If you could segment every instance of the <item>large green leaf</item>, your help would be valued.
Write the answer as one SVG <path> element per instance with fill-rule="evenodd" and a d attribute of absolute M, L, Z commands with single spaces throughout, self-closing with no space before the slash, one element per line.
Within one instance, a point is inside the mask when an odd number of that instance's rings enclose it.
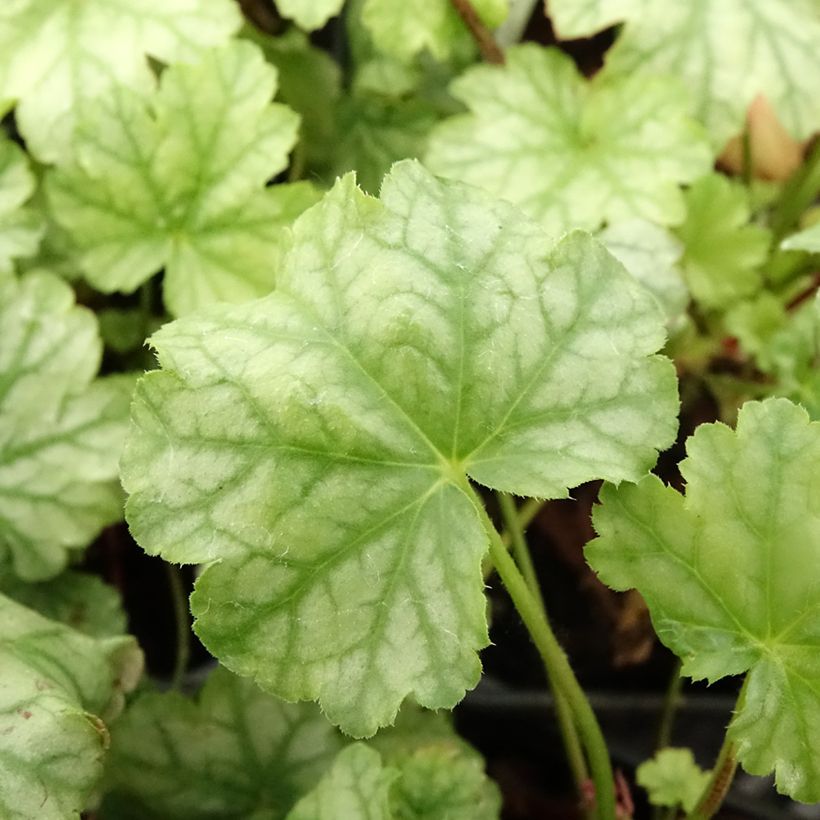
<path fill-rule="evenodd" d="M 744 404 L 739 413 L 736 432 L 721 424 L 701 425 L 687 443 L 687 457 L 680 466 L 687 485 L 685 497 L 652 476 L 635 486 L 605 487 L 593 521 L 600 537 L 587 546 L 587 558 L 606 583 L 617 589 L 637 588 L 645 598 L 660 639 L 683 659 L 683 674 L 711 680 L 748 672 L 745 694 L 729 727 L 741 764 L 754 775 L 774 771 L 778 789 L 801 801 L 820 801 L 820 749 L 815 741 L 820 728 L 820 589 L 820 472 L 820 423 L 810 423 L 805 410 L 782 398 Z"/>
<path fill-rule="evenodd" d="M 711 174 L 695 182 L 686 192 L 686 220 L 674 230 L 684 245 L 682 265 L 690 291 L 695 299 L 707 308 L 725 308 L 738 301 L 754 294 L 762 285 L 761 265 L 767 260 L 771 238 L 768 230 L 751 223 L 747 192 L 743 187 L 718 174 Z"/>
<path fill-rule="evenodd" d="M 77 820 L 101 775 L 103 757 L 109 740 L 105 722 L 116 716 L 122 705 L 122 693 L 134 688 L 142 670 L 142 655 L 131 637 L 96 639 L 45 618 L 0 594 L 0 806 L 0 814 L 7 820 Z"/>
<path fill-rule="evenodd" d="M 589 34 L 615 21 L 626 20 L 625 28 L 607 59 L 607 72 L 652 74 L 663 73 L 683 77 L 696 96 L 699 114 L 707 124 L 717 146 L 742 129 L 747 108 L 758 93 L 765 96 L 793 135 L 804 139 L 820 127 L 820 100 L 813 79 L 820 71 L 820 5 L 814 0 L 689 0 L 683 4 L 643 0 L 548 0 L 549 10 L 560 36 L 571 37 Z"/>
<path fill-rule="evenodd" d="M 568 56 L 554 49 L 528 44 L 508 50 L 506 66 L 481 65 L 470 69 L 453 83 L 451 92 L 471 110 L 442 122 L 433 132 L 426 160 L 433 171 L 480 186 L 517 204 L 554 234 L 574 228 L 595 229 L 603 224 L 637 217 L 668 225 L 684 218 L 684 203 L 678 186 L 706 173 L 711 167 L 710 153 L 698 126 L 689 118 L 686 93 L 670 80 L 643 76 L 584 79 Z"/>
<path fill-rule="evenodd" d="M 16 120 L 29 147 L 41 161 L 51 162 L 67 156 L 76 114 L 85 101 L 92 100 L 117 83 L 145 91 L 153 82 L 147 56 L 166 62 L 190 58 L 201 47 L 224 43 L 241 22 L 236 4 L 230 0 L 44 0 L 7 0 L 0 8 L 0 100 L 17 100 Z"/>
<path fill-rule="evenodd" d="M 361 15 L 362 24 L 367 28 L 376 47 L 388 55 L 407 60 L 427 49 L 438 60 L 443 60 L 464 49 L 471 39 L 468 30 L 450 0 L 407 0 L 401 3 L 390 0 L 364 0 Z M 493 28 L 501 23 L 506 15 L 508 0 L 474 0 L 472 4 L 482 21 Z"/>
<path fill-rule="evenodd" d="M 287 107 L 270 102 L 275 90 L 276 73 L 252 44 L 244 42 L 203 53 L 198 63 L 173 65 L 163 74 L 158 92 L 146 99 L 121 86 L 113 90 L 86 111 L 77 125 L 76 157 L 49 178 L 48 192 L 55 215 L 82 253 L 81 260 L 88 280 L 103 291 L 132 290 L 165 266 L 165 299 L 171 313 L 183 314 L 212 301 L 242 301 L 271 291 L 284 226 L 317 198 L 309 184 L 264 186 L 268 180 L 287 165 L 287 155 L 295 140 L 299 118 Z"/>
<path fill-rule="evenodd" d="M 126 429 L 133 379 L 122 376 L 91 381 L 99 365 L 100 346 L 93 314 L 73 304 L 73 293 L 67 285 L 49 273 L 34 273 L 0 282 L 0 558 L 11 559 L 15 573 L 26 580 L 41 580 L 57 574 L 66 564 L 70 550 L 86 546 L 102 527 L 119 519 L 122 514 L 122 494 L 116 481 L 118 457 Z"/>
<path fill-rule="evenodd" d="M 22 207 L 31 196 L 35 187 L 34 177 L 29 168 L 25 154 L 19 147 L 9 140 L 0 137 L 0 275 L 10 272 L 13 266 L 12 262 L 15 258 L 30 256 L 36 252 L 43 230 L 43 226 L 37 214 L 29 208 Z"/>
<path fill-rule="evenodd" d="M 134 702 L 113 729 L 111 752 L 107 767 L 106 786 L 111 793 L 102 816 L 119 820 L 127 805 L 128 815 L 148 819 L 198 820 L 241 817 L 280 820 L 302 795 L 314 787 L 343 744 L 341 736 L 313 704 L 287 704 L 259 690 L 251 681 L 240 679 L 220 668 L 211 674 L 195 702 L 175 693 L 147 693 Z"/>
<path fill-rule="evenodd" d="M 594 239 L 575 233 L 556 245 L 514 208 L 459 184 L 438 182 L 415 162 L 394 165 L 378 201 L 363 194 L 348 176 L 298 222 L 273 295 L 251 304 L 215 310 L 166 325 L 153 339 L 163 370 L 146 375 L 136 393 L 133 430 L 121 465 L 132 532 L 144 549 L 178 562 L 215 562 L 200 576 L 191 603 L 198 634 L 224 664 L 288 699 L 314 698 L 344 731 L 362 737 L 391 722 L 407 694 L 430 708 L 452 707 L 480 676 L 476 651 L 488 643 L 480 562 L 487 545 L 466 476 L 493 488 L 540 497 L 566 497 L 568 488 L 595 477 L 637 480 L 674 436 L 677 399 L 671 363 L 652 354 L 663 342 L 663 319 L 653 300 Z"/>

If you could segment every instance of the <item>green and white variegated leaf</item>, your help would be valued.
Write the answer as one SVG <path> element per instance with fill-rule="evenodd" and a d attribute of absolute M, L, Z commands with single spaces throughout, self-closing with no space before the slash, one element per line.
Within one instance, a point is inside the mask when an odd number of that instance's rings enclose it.
<path fill-rule="evenodd" d="M 643 14 L 652 4 L 653 0 L 545 0 L 546 10 L 559 37 L 563 39 L 574 39 L 588 36 L 610 26 Z"/>
<path fill-rule="evenodd" d="M 345 0 L 276 0 L 276 7 L 283 16 L 296 22 L 300 27 L 309 31 L 322 27 L 330 18 L 340 13 Z"/>
<path fill-rule="evenodd" d="M 361 13 L 361 22 L 368 31 L 376 48 L 386 54 L 404 60 L 409 60 L 421 52 L 427 51 L 438 60 L 444 60 L 456 53 L 463 52 L 470 39 L 469 32 L 450 0 L 408 0 L 399 3 L 392 0 L 364 0 Z M 472 4 L 480 19 L 492 29 L 497 26 L 505 19 L 509 0 L 473 0 Z"/>
<path fill-rule="evenodd" d="M 49 581 L 37 583 L 24 583 L 13 577 L 0 579 L 0 592 L 7 596 L 50 619 L 67 625 L 82 633 L 99 638 L 122 635 L 127 632 L 126 619 L 118 592 L 111 586 L 103 582 L 99 577 L 80 572 L 68 571 Z"/>
<path fill-rule="evenodd" d="M 806 138 L 820 127 L 820 101 L 813 79 L 820 71 L 820 5 L 814 0 L 690 0 L 684 3 L 666 3 L 646 0 L 549 0 L 549 9 L 561 37 L 585 35 L 619 19 L 627 21 L 622 33 L 607 59 L 607 72 L 652 75 L 660 73 L 682 77 L 696 96 L 698 114 L 707 125 L 716 146 L 721 147 L 728 138 L 741 131 L 748 106 L 758 94 L 765 96 L 793 137 Z"/>
<path fill-rule="evenodd" d="M 288 816 L 288 820 L 414 820 L 497 820 L 500 813 L 500 797 L 497 787 L 485 776 L 482 759 L 454 737 L 450 742 L 409 744 L 401 754 L 392 746 L 393 755 L 381 755 L 370 745 L 355 743 L 340 753 L 333 767 L 313 792 L 305 796 Z"/>
<path fill-rule="evenodd" d="M 102 816 L 119 818 L 127 805 L 128 815 L 148 820 L 252 817 L 256 820 L 282 820 L 300 797 L 316 785 L 345 741 L 313 704 L 289 704 L 263 692 L 251 682 L 219 668 L 212 673 L 194 702 L 177 693 L 147 693 L 134 702 L 113 728 L 111 750 L 106 772 L 106 788 L 109 793 Z"/>
<path fill-rule="evenodd" d="M 637 588 L 647 602 L 659 638 L 683 660 L 683 674 L 711 680 L 747 672 L 745 691 L 728 731 L 744 769 L 754 774 L 774 773 L 778 789 L 799 801 L 820 801 L 820 750 L 816 742 L 820 726 L 820 696 L 815 683 L 820 675 L 820 573 L 814 570 L 820 565 L 820 423 L 810 423 L 805 410 L 785 399 L 769 399 L 763 402 L 747 402 L 739 411 L 736 432 L 721 424 L 702 424 L 687 442 L 687 458 L 679 465 L 687 486 L 685 497 L 651 475 L 635 486 L 605 486 L 593 522 L 599 537 L 587 546 L 587 559 L 605 582 L 618 590 Z"/>
<path fill-rule="evenodd" d="M 590 82 L 581 76 L 571 58 L 556 49 L 527 44 L 508 50 L 506 66 L 479 65 L 468 70 L 451 85 L 451 92 L 468 107 L 469 113 L 456 115 L 438 125 L 431 137 L 426 162 L 434 172 L 480 186 L 493 194 L 513 202 L 555 234 L 574 228 L 597 229 L 604 223 L 639 218 L 667 225 L 683 220 L 685 210 L 679 185 L 701 176 L 711 168 L 711 153 L 697 124 L 690 119 L 686 93 L 670 79 L 641 76 L 610 78 L 600 75 Z"/>
<path fill-rule="evenodd" d="M 70 550 L 84 547 L 104 527 L 122 516 L 122 495 L 116 478 L 119 453 L 126 429 L 133 379 L 124 376 L 93 380 L 100 361 L 100 344 L 93 314 L 75 305 L 70 287 L 49 273 L 30 273 L 21 279 L 11 278 L 0 283 L 0 558 L 10 559 L 15 574 L 28 581 L 49 579 L 65 567 Z"/>
<path fill-rule="evenodd" d="M 136 393 L 132 433 L 121 465 L 132 532 L 146 551 L 176 562 L 214 562 L 200 575 L 191 603 L 199 636 L 226 666 L 290 700 L 318 698 L 329 718 L 350 734 L 362 737 L 391 722 L 406 696 L 430 708 L 452 707 L 480 677 L 477 651 L 488 643 L 480 563 L 488 543 L 467 476 L 487 486 L 536 497 L 566 497 L 569 488 L 594 477 L 636 481 L 675 435 L 677 402 L 674 372 L 668 360 L 652 355 L 664 342 L 663 319 L 653 300 L 593 238 L 575 233 L 557 245 L 515 209 L 459 184 L 439 182 L 415 162 L 402 162 L 385 178 L 380 201 L 364 195 L 349 176 L 296 222 L 274 294 L 253 304 L 217 309 L 164 326 L 152 339 L 163 370 L 146 375 Z"/>
<path fill-rule="evenodd" d="M 715 309 L 725 308 L 756 293 L 762 285 L 761 267 L 768 257 L 771 238 L 769 231 L 751 222 L 747 191 L 740 185 L 719 174 L 711 174 L 695 182 L 686 192 L 686 219 L 674 231 L 685 247 L 682 265 L 689 288 L 695 300 L 705 307 Z"/>
<path fill-rule="evenodd" d="M 609 225 L 597 235 L 607 248 L 643 286 L 653 294 L 664 311 L 670 323 L 680 319 L 686 311 L 689 295 L 680 266 L 683 250 L 683 246 L 679 239 L 667 229 L 641 219 L 633 219 Z"/>
<path fill-rule="evenodd" d="M 400 774 L 394 767 L 384 767 L 379 753 L 360 742 L 349 746 L 338 755 L 331 769 L 314 790 L 301 799 L 287 816 L 287 820 L 340 820 L 344 818 L 351 820 L 393 820 L 394 816 L 391 810 L 389 794 L 391 786 Z"/>
<path fill-rule="evenodd" d="M 106 721 L 113 719 L 122 708 L 123 693 L 134 688 L 142 671 L 142 656 L 133 637 L 96 639 L 49 620 L 0 594 L 0 770 L 0 815 L 8 820 L 78 820 L 102 774 L 104 754 L 108 744 Z"/>
<path fill-rule="evenodd" d="M 229 0 L 100 0 L 7 0 L 0 9 L 0 99 L 17 101 L 16 120 L 30 150 L 44 163 L 67 158 L 76 115 L 83 106 L 118 83 L 143 92 L 154 84 L 148 56 L 167 63 L 191 58 L 199 49 L 224 43 L 241 23 L 237 5 Z"/>
<path fill-rule="evenodd" d="M 299 119 L 288 107 L 270 102 L 276 88 L 276 73 L 253 44 L 241 42 L 202 53 L 197 63 L 174 65 L 165 71 L 156 94 L 143 98 L 123 86 L 112 90 L 84 112 L 77 125 L 76 157 L 50 176 L 47 189 L 55 217 L 81 252 L 81 264 L 90 283 L 103 291 L 132 291 L 164 266 L 165 301 L 171 313 L 182 314 L 214 301 L 243 301 L 271 291 L 285 226 L 318 197 L 309 183 L 264 187 L 269 179 L 287 166 L 287 156 L 295 140 Z"/>
<path fill-rule="evenodd" d="M 8 139 L 0 138 L 0 275 L 9 273 L 13 268 L 13 260 L 33 255 L 36 251 L 42 235 L 44 226 L 36 213 L 30 209 L 23 207 L 34 191 L 35 181 L 24 152 L 15 144 Z"/>
<path fill-rule="evenodd" d="M 636 782 L 647 790 L 650 803 L 656 806 L 681 806 L 687 813 L 694 808 L 709 782 L 710 774 L 697 766 L 690 748 L 662 748 L 650 759 L 641 764 L 636 771 Z"/>

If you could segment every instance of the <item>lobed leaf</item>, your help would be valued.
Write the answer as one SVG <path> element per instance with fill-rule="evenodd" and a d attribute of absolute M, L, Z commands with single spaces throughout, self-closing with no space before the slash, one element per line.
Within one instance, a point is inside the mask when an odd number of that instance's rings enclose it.
<path fill-rule="evenodd" d="M 120 86 L 86 109 L 77 126 L 76 156 L 48 178 L 48 192 L 54 215 L 81 252 L 81 263 L 89 283 L 104 291 L 131 291 L 164 267 L 165 302 L 173 314 L 184 314 L 212 301 L 243 301 L 271 290 L 284 227 L 318 198 L 309 183 L 265 187 L 267 181 L 287 165 L 287 155 L 295 140 L 298 118 L 288 107 L 270 102 L 276 87 L 276 72 L 253 45 L 243 42 L 201 54 L 197 63 L 173 65 L 163 73 L 158 92 L 146 98 Z"/>
<path fill-rule="evenodd" d="M 681 806 L 687 813 L 693 810 L 710 779 L 710 773 L 702 770 L 697 764 L 690 749 L 686 748 L 662 748 L 651 759 L 641 763 L 636 772 L 636 781 L 648 791 L 650 804 L 657 806 Z"/>
<path fill-rule="evenodd" d="M 628 76 L 637 71 L 645 75 L 666 74 L 682 77 L 696 96 L 699 117 L 707 124 L 717 148 L 742 129 L 748 107 L 758 95 L 764 95 L 793 136 L 805 139 L 820 127 L 820 102 L 811 78 L 820 72 L 820 54 L 816 48 L 820 37 L 820 7 L 812 0 L 692 0 L 686 3 L 668 4 L 645 0 L 548 0 L 549 11 L 561 37 L 585 36 L 615 22 L 626 21 L 623 32 L 607 58 L 607 70 Z"/>
<path fill-rule="evenodd" d="M 684 218 L 684 203 L 678 186 L 706 173 L 711 166 L 711 155 L 697 124 L 690 117 L 685 93 L 669 79 L 640 76 L 610 78 L 602 74 L 589 82 L 581 76 L 570 57 L 555 49 L 528 44 L 509 49 L 505 66 L 481 65 L 470 69 L 452 83 L 451 91 L 470 111 L 447 119 L 433 130 L 426 160 L 433 172 L 481 186 L 498 197 L 509 199 L 555 234 L 574 228 L 593 230 L 605 223 L 637 218 L 670 225 Z"/>
<path fill-rule="evenodd" d="M 820 508 L 817 464 L 820 457 L 820 423 L 810 423 L 805 410 L 782 398 L 746 403 L 739 412 L 736 432 L 721 424 L 702 424 L 689 440 L 681 471 L 687 483 L 685 498 L 650 475 L 635 486 L 604 487 L 593 521 L 599 537 L 587 546 L 587 559 L 605 582 L 616 589 L 637 588 L 647 602 L 658 635 L 665 644 L 683 659 L 683 674 L 711 680 L 747 672 L 746 690 L 728 731 L 737 746 L 740 763 L 754 775 L 774 771 L 778 790 L 806 803 L 820 800 L 820 755 L 814 739 L 820 729 L 820 696 L 814 683 L 820 673 L 820 573 L 814 571 L 820 563 Z"/>
<path fill-rule="evenodd" d="M 121 518 L 123 497 L 116 481 L 118 457 L 126 429 L 133 379 L 127 375 L 93 380 L 100 360 L 100 344 L 93 314 L 73 304 L 73 292 L 65 283 L 48 273 L 40 272 L 0 282 L 0 451 L 0 559 L 10 559 L 15 574 L 28 581 L 48 579 L 64 568 L 71 550 L 84 547 L 105 526 Z"/>
<path fill-rule="evenodd" d="M 219 668 L 211 674 L 194 702 L 175 692 L 145 694 L 135 701 L 113 728 L 111 750 L 106 769 L 106 786 L 108 793 L 102 816 L 119 818 L 124 813 L 147 820 L 173 817 L 177 820 L 246 817 L 281 820 L 301 796 L 315 786 L 343 744 L 342 738 L 313 704 L 287 704 L 264 693 L 253 684 Z"/>
<path fill-rule="evenodd" d="M 102 762 L 109 735 L 104 722 L 116 716 L 122 705 L 122 695 L 134 687 L 142 671 L 142 655 L 132 637 L 95 639 L 47 619 L 0 594 L 0 666 L 3 670 L 0 691 L 0 811 L 7 820 L 55 820 L 78 819 L 102 773 Z"/>
<path fill-rule="evenodd" d="M 340 13 L 345 0 L 276 0 L 276 5 L 280 13 L 285 17 L 294 20 L 302 29 L 311 30 L 320 28 L 332 17 Z"/>
<path fill-rule="evenodd" d="M 275 292 L 263 300 L 176 321 L 152 337 L 162 368 L 141 380 L 133 408 L 133 429 L 121 464 L 132 533 L 145 550 L 177 562 L 209 562 L 190 600 L 198 634 L 223 664 L 287 699 L 318 699 L 329 718 L 349 733 L 362 737 L 391 722 L 408 694 L 429 708 L 451 707 L 480 677 L 476 651 L 488 643 L 480 563 L 487 544 L 467 477 L 493 488 L 540 497 L 566 497 L 568 488 L 595 477 L 636 481 L 674 437 L 677 401 L 671 363 L 652 354 L 664 343 L 662 317 L 653 300 L 591 237 L 573 233 L 556 246 L 515 209 L 458 184 L 438 182 L 415 162 L 394 165 L 377 200 L 362 194 L 349 176 L 296 222 Z"/>
<path fill-rule="evenodd" d="M 16 100 L 16 122 L 30 150 L 42 163 L 66 159 L 73 150 L 70 145 L 76 114 L 87 103 L 120 84 L 144 92 L 154 83 L 147 57 L 167 63 L 190 59 L 200 48 L 223 44 L 240 25 L 238 6 L 230 0 L 127 0 L 11 0 L 0 7 L 0 100 Z"/>
<path fill-rule="evenodd" d="M 34 192 L 35 180 L 27 161 L 25 153 L 14 143 L 6 139 L 0 139 L 0 276 L 10 273 L 13 268 L 13 260 L 33 255 L 37 250 L 44 228 L 38 215 L 31 209 L 23 206 Z"/>

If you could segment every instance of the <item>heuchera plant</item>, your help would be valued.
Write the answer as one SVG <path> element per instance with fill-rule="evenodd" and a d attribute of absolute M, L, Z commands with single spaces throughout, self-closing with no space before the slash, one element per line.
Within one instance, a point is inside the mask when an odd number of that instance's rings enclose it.
<path fill-rule="evenodd" d="M 679 658 L 674 679 L 736 680 L 739 696 L 712 768 L 701 769 L 690 750 L 662 744 L 631 778 L 661 817 L 706 820 L 718 813 L 737 769 L 773 777 L 777 790 L 795 801 L 820 803 L 820 599 L 820 155 L 820 6 L 808 0 L 584 0 L 349 0 L 8 0 L 0 10 L 0 96 L 6 115 L 0 140 L 0 817 L 11 819 L 493 820 L 506 799 L 447 715 L 479 682 L 491 631 L 486 589 L 508 596 L 538 652 L 573 780 L 575 816 L 591 820 L 638 818 L 625 777 L 614 769 L 600 724 L 552 627 L 525 529 L 541 507 L 588 483 L 597 493 L 585 559 L 604 584 L 641 595 L 659 641 Z M 121 596 L 124 570 L 113 548 L 125 520 L 141 551 L 164 561 L 177 619 L 175 671 L 169 681 L 145 663 Z M 189 662 L 190 626 L 212 658 L 203 668 Z M 146 587 L 140 597 L 157 601 L 166 591 Z M 605 33 L 565 51 L 560 43 Z"/>

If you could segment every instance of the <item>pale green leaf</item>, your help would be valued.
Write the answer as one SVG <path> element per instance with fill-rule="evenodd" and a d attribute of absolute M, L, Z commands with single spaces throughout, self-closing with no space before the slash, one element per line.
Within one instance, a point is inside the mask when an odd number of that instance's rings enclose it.
<path fill-rule="evenodd" d="M 814 0 L 693 0 L 669 4 L 654 0 L 549 0 L 549 9 L 562 37 L 586 35 L 616 20 L 627 20 L 622 33 L 607 59 L 607 72 L 652 75 L 660 73 L 682 77 L 696 96 L 698 114 L 708 126 L 716 147 L 721 147 L 727 139 L 741 131 L 748 106 L 758 94 L 765 96 L 789 131 L 797 138 L 806 138 L 820 127 L 820 101 L 813 78 L 820 74 L 820 5 Z"/>
<path fill-rule="evenodd" d="M 81 572 L 67 571 L 49 581 L 37 583 L 25 583 L 13 578 L 3 578 L 0 588 L 3 594 L 53 620 L 67 625 L 78 631 L 94 637 L 102 637 L 123 635 L 127 631 L 125 614 L 117 591 L 98 577 Z"/>
<path fill-rule="evenodd" d="M 11 559 L 15 573 L 26 580 L 41 580 L 57 574 L 66 565 L 70 550 L 83 547 L 105 526 L 122 516 L 122 496 L 116 479 L 118 455 L 125 433 L 133 380 L 128 377 L 110 377 L 91 382 L 99 364 L 100 346 L 93 314 L 73 304 L 73 293 L 67 285 L 48 273 L 32 273 L 19 280 L 0 281 L 0 520 L 0 556 Z"/>
<path fill-rule="evenodd" d="M 123 694 L 135 686 L 142 670 L 142 656 L 132 637 L 96 639 L 45 618 L 0 594 L 0 761 L 0 814 L 7 820 L 77 820 L 102 773 L 102 762 L 109 738 L 105 722 L 115 717 L 121 708 Z"/>
<path fill-rule="evenodd" d="M 33 255 L 37 250 L 43 231 L 43 224 L 35 212 L 23 206 L 34 192 L 35 182 L 24 153 L 18 146 L 9 140 L 0 138 L 0 274 L 8 273 L 13 267 L 13 260 Z"/>
<path fill-rule="evenodd" d="M 330 18 L 339 14 L 345 0 L 276 0 L 276 5 L 280 13 L 285 17 L 293 20 L 301 27 L 309 31 L 322 27 Z"/>
<path fill-rule="evenodd" d="M 415 162 L 394 165 L 378 201 L 359 192 L 350 176 L 297 221 L 275 293 L 255 303 L 212 311 L 166 325 L 153 339 L 163 370 L 146 375 L 137 391 L 132 434 L 121 466 L 132 533 L 147 552 L 180 562 L 215 562 L 201 574 L 191 602 L 198 634 L 224 664 L 288 699 L 319 699 L 327 715 L 351 735 L 366 736 L 392 721 L 406 695 L 431 708 L 452 707 L 480 677 L 477 651 L 487 643 L 481 560 L 487 545 L 465 478 L 522 495 L 565 497 L 569 488 L 595 477 L 636 481 L 675 435 L 677 401 L 673 367 L 653 354 L 663 343 L 662 315 L 651 298 L 593 238 L 575 233 L 556 245 L 514 208 L 461 185 L 437 181 Z"/>
<path fill-rule="evenodd" d="M 281 820 L 301 796 L 314 787 L 344 743 L 340 735 L 313 704 L 288 704 L 260 691 L 251 681 L 240 679 L 219 667 L 210 676 L 194 702 L 177 693 L 145 694 L 132 704 L 113 728 L 111 752 L 106 773 L 106 786 L 111 793 L 102 816 L 120 818 L 118 805 L 128 805 L 130 813 L 145 820 L 197 820 L 245 817 L 258 819 Z"/>
<path fill-rule="evenodd" d="M 287 166 L 287 155 L 295 140 L 298 118 L 288 107 L 270 102 L 276 88 L 276 73 L 256 47 L 243 41 L 227 48 L 205 52 L 198 63 L 173 65 L 163 74 L 157 94 L 145 99 L 120 86 L 89 108 L 77 125 L 76 158 L 49 177 L 48 192 L 55 216 L 82 253 L 81 262 L 89 282 L 103 291 L 131 291 L 164 266 L 166 304 L 173 314 L 182 314 L 214 301 L 243 301 L 271 291 L 284 227 L 316 198 L 308 183 L 265 187 L 266 181 Z"/>
<path fill-rule="evenodd" d="M 640 219 L 631 219 L 608 226 L 597 235 L 607 248 L 643 286 L 653 294 L 664 311 L 669 322 L 679 320 L 685 312 L 689 299 L 689 295 L 680 266 L 683 250 L 682 244 L 669 230 Z"/>
<path fill-rule="evenodd" d="M 443 60 L 464 49 L 464 44 L 470 42 L 470 34 L 450 0 L 406 0 L 400 3 L 393 0 L 364 0 L 361 13 L 361 22 L 369 32 L 375 46 L 384 53 L 400 59 L 408 60 L 427 49 L 434 58 Z M 508 2 L 504 0 L 473 0 L 472 4 L 480 19 L 491 28 L 500 24 L 506 15 Z"/>
<path fill-rule="evenodd" d="M 30 150 L 44 163 L 68 157 L 75 118 L 83 103 L 96 98 L 118 83 L 144 92 L 154 84 L 147 56 L 167 63 L 191 58 L 202 47 L 223 44 L 240 25 L 239 7 L 230 0 L 52 0 L 7 0 L 0 8 L 0 99 L 17 100 L 16 120 Z"/>
<path fill-rule="evenodd" d="M 685 247 L 682 264 L 689 288 L 694 298 L 706 308 L 724 308 L 755 293 L 763 285 L 760 267 L 767 260 L 771 236 L 768 230 L 750 223 L 750 213 L 746 191 L 741 185 L 717 174 L 712 174 L 697 181 L 686 192 L 686 220 L 674 231 Z"/>
<path fill-rule="evenodd" d="M 810 253 L 820 253 L 820 222 L 788 237 L 781 243 L 781 247 L 786 250 L 799 250 L 806 251 Z"/>
<path fill-rule="evenodd" d="M 362 743 L 356 743 L 349 746 L 338 755 L 331 769 L 314 790 L 303 798 L 287 816 L 287 820 L 375 820 L 394 820 L 389 803 L 389 789 L 400 773 L 395 768 L 383 766 L 380 755 Z"/>
<path fill-rule="evenodd" d="M 640 218 L 666 225 L 684 218 L 684 204 L 679 185 L 705 174 L 711 167 L 711 155 L 698 126 L 689 118 L 686 94 L 671 80 L 638 76 L 609 79 L 601 75 L 589 82 L 581 76 L 570 57 L 555 49 L 528 44 L 508 50 L 506 66 L 481 65 L 470 69 L 453 83 L 451 92 L 467 106 L 471 113 L 457 115 L 438 125 L 431 138 L 426 161 L 434 172 L 475 184 L 516 204 L 555 234 L 574 228 L 597 229 L 604 223 Z"/>
<path fill-rule="evenodd" d="M 693 809 L 708 783 L 710 775 L 698 766 L 689 748 L 662 748 L 652 758 L 644 762 L 636 769 L 636 782 L 647 790 L 650 803 L 657 806 L 682 806 L 687 813 Z"/>
<path fill-rule="evenodd" d="M 721 424 L 701 425 L 687 443 L 687 458 L 679 465 L 687 486 L 685 497 L 651 475 L 636 486 L 603 487 L 600 506 L 594 512 L 594 526 L 600 537 L 587 545 L 587 559 L 605 582 L 616 589 L 637 588 L 647 602 L 659 638 L 683 659 L 683 674 L 711 680 L 748 672 L 746 691 L 728 730 L 744 769 L 756 775 L 774 771 L 778 790 L 806 803 L 820 800 L 820 750 L 816 742 L 820 726 L 820 695 L 814 682 L 820 677 L 820 555 L 820 423 L 810 423 L 805 410 L 784 399 L 747 402 L 739 411 L 736 432 Z"/>

